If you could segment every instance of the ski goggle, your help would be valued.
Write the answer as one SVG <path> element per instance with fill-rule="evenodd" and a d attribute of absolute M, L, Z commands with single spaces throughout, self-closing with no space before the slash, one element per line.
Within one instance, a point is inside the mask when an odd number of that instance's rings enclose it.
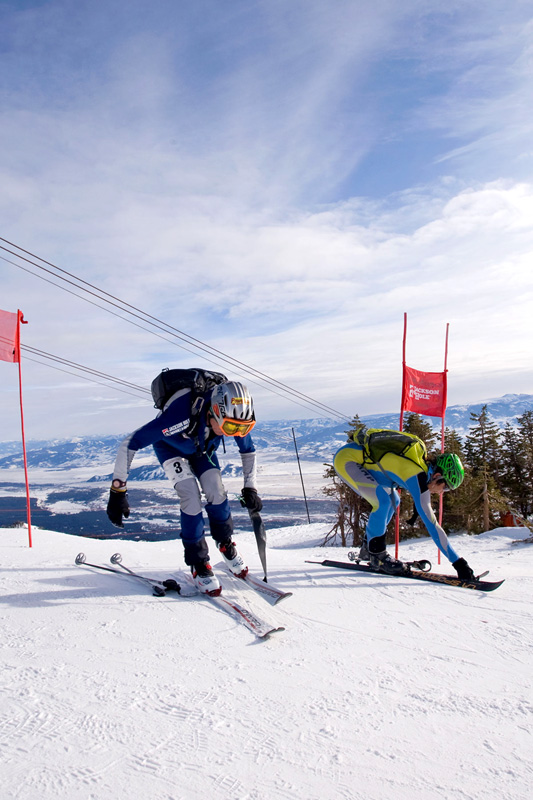
<path fill-rule="evenodd" d="M 439 485 L 445 484 L 444 485 L 444 492 L 447 492 L 451 491 L 451 487 L 450 487 L 447 482 L 444 478 L 440 478 L 435 482 Z"/>
<path fill-rule="evenodd" d="M 224 435 L 242 437 L 249 433 L 255 425 L 256 420 L 240 421 L 232 419 L 224 419 L 220 427 Z"/>

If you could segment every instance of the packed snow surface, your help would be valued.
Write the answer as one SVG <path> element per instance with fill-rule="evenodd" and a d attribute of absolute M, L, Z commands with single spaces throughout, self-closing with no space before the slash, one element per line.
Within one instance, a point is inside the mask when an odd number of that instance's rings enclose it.
<path fill-rule="evenodd" d="M 75 556 L 82 550 L 90 562 L 107 564 L 118 548 L 125 564 L 157 578 L 184 571 L 181 543 L 90 540 L 44 530 L 33 530 L 33 548 L 28 547 L 26 529 L 0 529 L 3 654 L 0 724 L 0 795 L 11 800 L 303 800 L 526 800 L 532 797 L 533 709 L 533 544 L 511 544 L 527 532 L 503 528 L 476 537 L 454 536 L 454 546 L 478 572 L 490 568 L 490 579 L 506 578 L 503 586 L 489 594 L 383 576 L 340 571 L 305 562 L 347 558 L 347 549 L 318 546 L 328 528 L 316 524 L 271 531 L 268 557 L 270 582 L 295 594 L 274 609 L 252 591 L 235 591 L 236 579 L 226 579 L 224 593 L 249 605 L 258 614 L 287 628 L 263 641 L 204 598 L 154 597 L 133 579 L 74 565 Z M 400 558 L 429 558 L 437 569 L 435 546 L 427 539 L 401 545 Z M 261 573 L 253 535 L 241 530 L 236 540 L 254 572 Z M 445 560 L 440 571 L 453 572 Z M 219 562 L 211 544 L 213 564 Z"/>

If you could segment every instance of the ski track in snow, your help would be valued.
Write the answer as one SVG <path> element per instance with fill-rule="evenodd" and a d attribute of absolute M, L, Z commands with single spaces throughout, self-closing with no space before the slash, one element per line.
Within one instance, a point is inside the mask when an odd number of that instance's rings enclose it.
<path fill-rule="evenodd" d="M 224 593 L 287 629 L 261 642 L 241 624 L 203 598 L 157 598 L 130 578 L 74 566 L 74 558 L 81 549 L 93 563 L 107 564 L 118 543 L 34 530 L 34 548 L 28 549 L 26 530 L 0 529 L 3 668 L 1 675 L 0 752 L 2 796 L 11 800 L 148 800 L 377 800 L 525 800 L 531 796 L 533 708 L 532 636 L 533 545 L 510 546 L 519 530 L 503 529 L 476 537 L 453 537 L 456 547 L 478 570 L 491 568 L 490 578 L 507 578 L 498 591 L 487 594 L 305 564 L 305 560 L 346 559 L 346 549 L 315 546 L 327 529 L 315 524 L 276 530 L 269 535 L 268 563 L 271 582 L 295 594 L 273 608 L 247 587 L 238 591 L 234 580 L 223 575 Z M 125 564 L 152 577 L 167 577 L 184 569 L 181 542 L 119 542 Z M 400 558 L 428 557 L 437 571 L 435 546 L 425 538 L 401 546 Z M 261 574 L 252 534 L 239 534 L 238 543 L 256 574 Z M 438 569 L 452 572 L 446 561 Z"/>

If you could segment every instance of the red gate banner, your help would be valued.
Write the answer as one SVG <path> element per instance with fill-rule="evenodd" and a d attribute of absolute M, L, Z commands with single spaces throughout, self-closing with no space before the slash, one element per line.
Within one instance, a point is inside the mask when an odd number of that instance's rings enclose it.
<path fill-rule="evenodd" d="M 32 547 L 30 496 L 27 463 L 27 457 L 25 439 L 22 393 L 21 361 L 20 356 L 21 347 L 20 340 L 20 324 L 27 324 L 20 309 L 15 313 L 0 310 L 0 360 L 14 363 L 18 363 L 21 424 L 22 441 L 24 468 L 26 489 L 28 530 L 29 546 Z"/>
<path fill-rule="evenodd" d="M 423 415 L 443 418 L 446 410 L 447 396 L 447 372 L 425 372 L 404 366 L 402 398 L 402 411 L 408 411 Z"/>
<path fill-rule="evenodd" d="M 0 310 L 0 360 L 15 363 L 20 361 L 19 319 L 22 317 L 21 312 L 15 313 Z"/>

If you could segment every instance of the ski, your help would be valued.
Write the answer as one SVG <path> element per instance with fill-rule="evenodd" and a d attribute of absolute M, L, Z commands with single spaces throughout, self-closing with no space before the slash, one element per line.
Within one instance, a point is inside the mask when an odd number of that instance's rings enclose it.
<path fill-rule="evenodd" d="M 263 639 L 276 632 L 285 630 L 284 627 L 274 625 L 261 618 L 250 610 L 239 603 L 229 599 L 222 595 L 212 596 L 205 593 L 197 592 L 196 598 L 204 598 L 219 608 L 222 612 L 227 613 L 233 618 L 241 622 L 252 632 L 259 638 Z M 165 580 L 163 584 L 170 589 L 175 581 L 171 580 Z M 190 586 L 196 588 L 191 580 L 187 578 L 187 582 L 190 582 Z"/>
<path fill-rule="evenodd" d="M 233 616 L 243 622 L 246 627 L 254 633 L 257 637 L 262 639 L 267 637 L 272 633 L 284 631 L 284 627 L 271 624 L 262 619 L 250 610 L 239 604 L 220 595 L 214 597 L 203 593 L 201 596 L 206 598 L 223 611 L 228 612 Z"/>
<path fill-rule="evenodd" d="M 275 605 L 285 599 L 292 596 L 293 592 L 284 592 L 270 583 L 266 583 L 257 577 L 249 573 L 243 578 L 234 575 L 226 565 L 222 563 L 216 566 L 222 567 L 227 574 L 234 578 L 245 583 L 263 597 L 270 605 Z"/>
<path fill-rule="evenodd" d="M 268 584 L 258 578 L 252 574 L 249 573 L 245 576 L 244 581 L 267 600 L 271 605 L 275 605 L 285 599 L 292 596 L 293 592 L 286 592 L 269 583 Z"/>
<path fill-rule="evenodd" d="M 397 575 L 390 575 L 379 570 L 374 569 L 368 565 L 359 564 L 328 560 L 321 561 L 305 561 L 309 563 L 319 564 L 325 566 L 358 571 L 376 574 L 388 577 L 411 579 L 443 584 L 451 586 L 487 592 L 497 589 L 505 580 L 491 582 L 477 579 L 468 581 L 444 574 L 413 570 Z"/>
<path fill-rule="evenodd" d="M 127 574 L 142 584 L 151 588 L 154 595 L 161 597 L 166 595 L 166 587 L 160 582 L 151 579 L 128 570 L 124 571 L 106 566 L 93 564 L 86 561 L 86 557 L 84 553 L 79 553 L 76 557 L 75 564 L 79 566 L 85 566 L 121 575 Z"/>
<path fill-rule="evenodd" d="M 243 606 L 220 595 L 216 597 L 197 591 L 195 586 L 191 583 L 189 589 L 194 590 L 194 594 L 182 591 L 182 586 L 173 579 L 166 579 L 160 582 L 155 582 L 136 573 L 122 563 L 122 556 L 116 552 L 111 558 L 111 563 L 119 567 L 131 576 L 139 578 L 162 587 L 164 596 L 167 590 L 173 590 L 182 596 L 193 596 L 197 598 L 206 598 L 223 611 L 230 614 L 244 623 L 247 628 L 260 638 L 264 638 L 272 633 L 284 630 L 283 627 L 275 626 L 265 621 Z M 123 574 L 118 570 L 112 570 Z"/>

